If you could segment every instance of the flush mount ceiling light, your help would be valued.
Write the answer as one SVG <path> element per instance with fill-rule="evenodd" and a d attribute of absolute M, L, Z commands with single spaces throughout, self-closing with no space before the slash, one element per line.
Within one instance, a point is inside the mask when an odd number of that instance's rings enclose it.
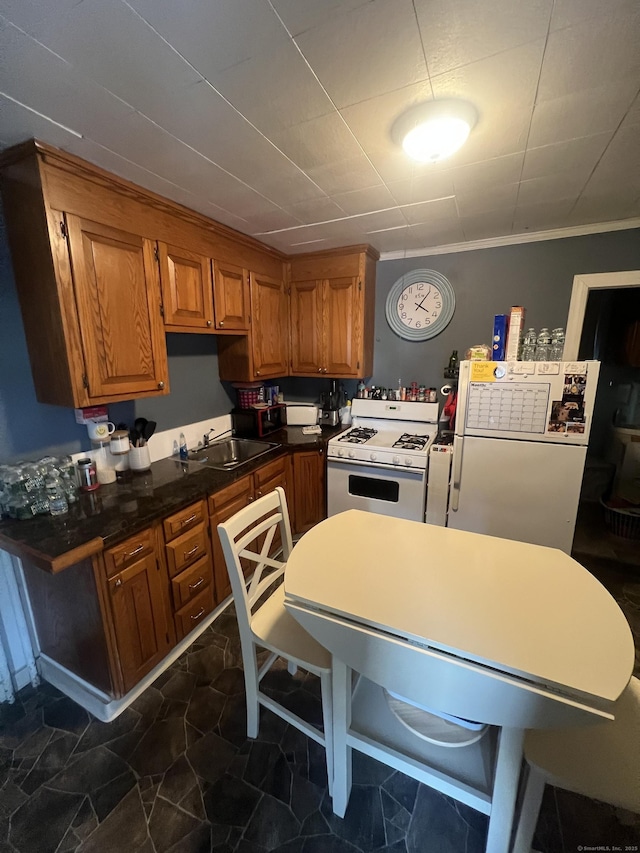
<path fill-rule="evenodd" d="M 464 144 L 477 120 L 476 108 L 468 102 L 455 99 L 443 99 L 420 104 L 410 109 L 398 118 L 392 127 L 392 137 L 400 145 L 410 157 L 421 162 L 437 162 L 450 156 Z"/>

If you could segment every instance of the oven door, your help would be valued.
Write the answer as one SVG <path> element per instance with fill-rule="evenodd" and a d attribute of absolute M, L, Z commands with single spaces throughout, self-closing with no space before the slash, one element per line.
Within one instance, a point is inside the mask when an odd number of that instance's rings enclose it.
<path fill-rule="evenodd" d="M 327 500 L 329 516 L 351 509 L 357 509 L 410 520 L 424 521 L 425 487 L 426 472 L 421 470 L 402 470 L 369 464 L 329 459 L 327 465 Z"/>

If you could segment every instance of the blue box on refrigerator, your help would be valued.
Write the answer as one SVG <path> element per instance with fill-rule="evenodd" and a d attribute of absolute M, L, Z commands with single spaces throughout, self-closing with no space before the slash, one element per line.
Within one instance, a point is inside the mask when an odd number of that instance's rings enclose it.
<path fill-rule="evenodd" d="M 507 334 L 509 325 L 509 315 L 505 314 L 499 314 L 494 316 L 494 326 L 492 342 L 492 360 L 497 361 L 504 361 L 505 359 Z"/>

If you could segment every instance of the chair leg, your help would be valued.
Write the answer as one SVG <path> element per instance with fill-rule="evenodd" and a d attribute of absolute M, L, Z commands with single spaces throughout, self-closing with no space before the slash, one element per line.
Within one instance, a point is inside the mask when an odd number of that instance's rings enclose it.
<path fill-rule="evenodd" d="M 245 654 L 243 648 L 243 660 L 245 684 L 247 720 L 247 736 L 250 738 L 256 738 L 259 730 L 259 725 L 260 707 L 258 698 L 259 686 L 259 681 L 256 648 L 255 644 L 251 643 L 250 653 Z"/>
<path fill-rule="evenodd" d="M 529 766 L 520 815 L 518 822 L 512 853 L 531 853 L 531 847 L 539 815 L 545 784 L 545 776 L 534 768 Z"/>
<path fill-rule="evenodd" d="M 288 672 L 292 677 L 296 675 L 297 673 L 298 668 L 296 663 L 290 660 L 288 660 L 287 664 L 287 668 Z"/>
<path fill-rule="evenodd" d="M 325 744 L 328 784 L 329 795 L 331 796 L 333 792 L 334 770 L 334 749 L 333 726 L 333 716 L 331 674 L 330 672 L 320 676 L 321 682 L 321 690 Z"/>
<path fill-rule="evenodd" d="M 333 812 L 340 817 L 344 817 L 347 807 L 351 790 L 352 748 L 347 743 L 347 732 L 351 723 L 351 670 L 341 661 L 332 656 L 332 694 L 333 716 L 333 788 L 332 792 Z"/>

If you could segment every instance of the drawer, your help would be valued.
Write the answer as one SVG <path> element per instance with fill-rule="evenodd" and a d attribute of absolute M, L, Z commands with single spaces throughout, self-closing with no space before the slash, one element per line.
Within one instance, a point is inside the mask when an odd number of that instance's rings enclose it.
<path fill-rule="evenodd" d="M 207 531 L 205 525 L 201 523 L 194 529 L 182 534 L 166 545 L 167 563 L 170 577 L 174 576 L 193 563 L 209 553 L 208 548 Z"/>
<path fill-rule="evenodd" d="M 206 521 L 206 505 L 204 500 L 183 509 L 164 519 L 163 526 L 165 541 L 169 542 L 177 536 L 201 523 Z"/>
<path fill-rule="evenodd" d="M 118 545 L 108 549 L 104 553 L 105 564 L 107 573 L 107 577 L 111 577 L 118 572 L 147 555 L 154 552 L 154 532 L 152 528 L 147 528 L 134 536 L 130 537 Z"/>
<path fill-rule="evenodd" d="M 212 516 L 224 511 L 229 505 L 238 506 L 234 511 L 247 505 L 247 504 L 253 496 L 253 481 L 251 476 L 246 476 L 241 478 L 235 482 L 213 494 L 209 498 L 209 512 Z"/>
<path fill-rule="evenodd" d="M 287 457 L 283 456 L 263 466 L 254 472 L 255 489 L 260 490 L 271 481 L 275 479 L 285 479 L 285 474 Z"/>
<path fill-rule="evenodd" d="M 213 587 L 209 585 L 178 611 L 175 615 L 175 622 L 176 626 L 177 640 L 180 641 L 196 627 L 214 608 Z"/>
<path fill-rule="evenodd" d="M 173 595 L 174 606 L 175 610 L 178 610 L 203 590 L 205 586 L 212 584 L 213 576 L 211 561 L 208 556 L 205 556 L 173 578 L 171 582 Z"/>

